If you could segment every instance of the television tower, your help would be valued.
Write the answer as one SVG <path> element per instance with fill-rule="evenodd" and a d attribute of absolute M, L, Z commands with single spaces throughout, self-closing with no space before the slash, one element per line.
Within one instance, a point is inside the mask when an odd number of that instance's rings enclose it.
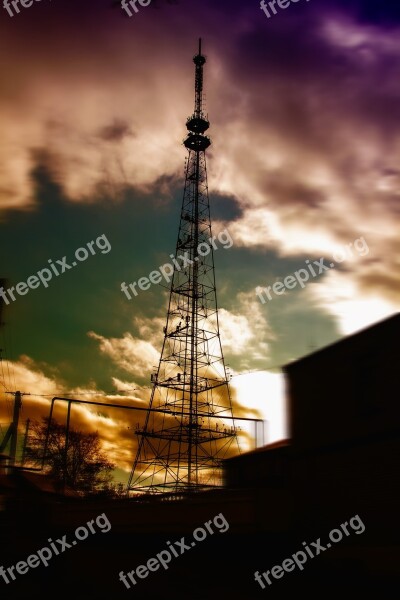
<path fill-rule="evenodd" d="M 157 371 L 151 375 L 152 389 L 150 403 L 143 427 L 137 426 L 138 448 L 126 490 L 138 493 L 174 493 L 196 491 L 222 485 L 222 459 L 240 451 L 236 425 L 233 416 L 228 374 L 226 369 L 220 340 L 211 227 L 206 166 L 206 150 L 212 142 L 205 133 L 210 125 L 203 109 L 203 69 L 206 59 L 202 54 L 200 38 L 198 54 L 193 59 L 195 66 L 195 109 L 186 124 L 188 131 L 184 144 L 188 151 L 185 173 L 185 182 L 175 257 L 181 257 L 181 264 L 174 260 L 174 271 L 170 288 L 169 304 L 161 354 Z"/>

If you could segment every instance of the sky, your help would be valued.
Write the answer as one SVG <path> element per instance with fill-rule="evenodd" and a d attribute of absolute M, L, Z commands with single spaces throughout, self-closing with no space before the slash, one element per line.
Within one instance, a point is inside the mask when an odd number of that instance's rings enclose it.
<path fill-rule="evenodd" d="M 268 18 L 257 0 L 154 0 L 129 17 L 116 0 L 41 0 L 11 16 L 0 5 L 0 277 L 7 278 L 7 290 L 52 265 L 66 271 L 33 289 L 24 285 L 5 308 L 0 340 L 4 358 L 0 375 L 0 438 L 10 418 L 11 391 L 24 391 L 22 421 L 47 415 L 51 396 L 70 394 L 78 398 L 146 406 L 150 392 L 150 378 L 160 354 L 168 297 L 167 286 L 153 285 L 130 300 L 121 291 L 121 283 L 138 281 L 166 262 L 175 250 L 184 179 L 186 119 L 193 112 L 194 68 L 192 60 L 200 36 L 204 41 L 206 106 L 213 146 L 206 152 L 213 232 L 228 231 L 234 244 L 214 251 L 222 344 L 232 377 L 232 393 L 238 414 L 265 418 L 268 443 L 288 436 L 285 407 L 287 402 L 282 366 L 399 311 L 400 225 L 400 8 L 390 0 L 298 0 Z M 110 457 L 119 465 L 121 478 L 130 468 L 133 455 L 132 417 L 125 412 L 73 407 L 73 425 L 86 431 L 98 429 Z M 93 242 L 86 260 L 74 260 L 75 251 Z"/>

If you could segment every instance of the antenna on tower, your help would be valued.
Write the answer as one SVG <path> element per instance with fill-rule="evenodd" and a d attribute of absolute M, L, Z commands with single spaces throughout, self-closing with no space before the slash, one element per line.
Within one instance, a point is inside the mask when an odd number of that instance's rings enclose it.
<path fill-rule="evenodd" d="M 182 254 L 186 257 L 184 269 L 175 261 L 162 349 L 158 368 L 151 378 L 153 386 L 149 407 L 143 426 L 137 429 L 138 447 L 126 490 L 142 494 L 193 492 L 222 485 L 222 460 L 240 451 L 239 440 L 232 409 L 229 382 L 231 377 L 226 368 L 220 339 L 213 251 L 209 242 L 212 236 L 206 165 L 206 150 L 212 143 L 205 133 L 211 125 L 203 113 L 203 68 L 206 60 L 202 53 L 202 42 L 200 37 L 198 54 L 193 57 L 195 65 L 195 99 L 194 112 L 186 121 L 188 132 L 184 145 L 189 152 L 185 164 L 185 182 L 178 236 L 175 255 Z"/>

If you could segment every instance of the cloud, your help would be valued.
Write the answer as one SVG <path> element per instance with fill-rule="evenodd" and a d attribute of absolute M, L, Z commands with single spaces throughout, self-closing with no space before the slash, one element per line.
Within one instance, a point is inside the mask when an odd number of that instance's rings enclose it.
<path fill-rule="evenodd" d="M 206 1 L 198 18 L 208 28 L 205 77 L 213 140 L 208 162 L 210 191 L 232 197 L 242 214 L 227 224 L 237 246 L 261 252 L 272 248 L 280 257 L 331 252 L 335 245 L 348 243 L 361 235 L 374 242 L 376 267 L 362 276 L 362 284 L 393 301 L 395 264 L 385 258 L 398 252 L 399 225 L 398 214 L 399 176 L 398 172 L 400 105 L 400 85 L 397 74 L 400 57 L 399 27 L 374 26 L 359 17 L 353 5 L 299 7 L 280 18 L 268 21 L 248 8 L 232 4 L 227 44 L 219 34 L 225 11 Z M 185 135 L 184 120 L 193 105 L 193 66 L 181 49 L 194 50 L 189 27 L 191 2 L 178 7 L 162 5 L 159 9 L 172 26 L 166 29 L 150 10 L 143 12 L 141 26 L 132 37 L 130 19 L 122 20 L 113 12 L 93 30 L 71 47 L 69 33 L 77 24 L 68 12 L 60 22 L 54 14 L 41 42 L 30 47 L 26 65 L 12 55 L 0 67 L 12 70 L 0 100 L 0 121 L 4 142 L 0 149 L 0 201 L 2 208 L 34 209 L 34 193 L 31 173 L 41 152 L 45 153 L 50 174 L 72 202 L 95 202 L 98 197 L 120 198 L 128 186 L 146 193 L 155 189 L 163 177 L 165 193 L 181 181 L 184 152 L 179 143 Z M 63 31 L 54 41 L 57 62 L 48 59 L 48 30 Z M 85 9 L 79 27 L 85 26 L 94 15 Z M 24 26 L 16 34 L 23 48 L 26 43 Z M 12 34 L 6 23 L 2 44 L 9 42 Z M 178 46 L 174 41 L 177 29 L 184 33 Z M 149 44 L 148 39 L 157 39 L 157 44 Z"/>
<path fill-rule="evenodd" d="M 241 94 L 246 93 L 247 101 L 242 104 L 243 113 L 230 120 L 229 131 L 222 130 L 221 142 L 213 157 L 210 186 L 234 195 L 241 207 L 241 215 L 228 225 L 236 247 L 250 248 L 259 253 L 272 250 L 281 258 L 303 256 L 309 258 L 331 255 L 338 246 L 346 245 L 363 235 L 371 246 L 371 255 L 362 267 L 345 271 L 365 293 L 371 292 L 391 302 L 399 300 L 397 274 L 398 241 L 400 232 L 398 200 L 399 190 L 396 157 L 399 153 L 400 86 L 396 74 L 400 58 L 398 27 L 389 30 L 359 23 L 356 19 L 336 9 L 335 16 L 321 9 L 304 28 L 291 29 L 290 22 L 277 32 L 272 24 L 267 42 L 255 28 L 253 39 L 244 36 L 238 49 L 238 60 L 229 75 L 241 80 Z M 245 69 L 252 54 L 251 69 Z M 373 58 L 372 62 L 364 55 L 368 51 Z"/>
<path fill-rule="evenodd" d="M 109 394 L 94 387 L 90 388 L 83 388 L 67 389 L 59 379 L 46 376 L 39 365 L 29 357 L 23 356 L 16 362 L 9 361 L 8 366 L 14 386 L 23 392 L 22 401 L 22 411 L 20 415 L 20 442 L 28 418 L 32 421 L 40 421 L 50 414 L 51 399 L 56 396 L 95 402 L 116 404 L 143 407 L 148 398 L 148 390 L 134 384 L 129 384 L 131 389 L 136 386 L 136 394 L 132 394 L 127 398 L 125 394 Z M 97 431 L 110 460 L 116 463 L 119 468 L 129 472 L 132 465 L 136 444 L 136 437 L 133 432 L 138 417 L 145 414 L 130 410 L 73 403 L 71 407 L 71 428 L 88 433 Z M 11 420 L 13 396 L 5 394 L 4 401 L 0 403 L 0 421 L 2 425 L 1 434 L 4 435 Z M 53 417 L 60 423 L 66 423 L 67 402 L 55 401 Z M 123 386 L 122 382 L 115 380 L 115 384 Z"/>
<path fill-rule="evenodd" d="M 265 314 L 253 291 L 238 293 L 234 301 L 235 313 L 221 307 L 218 311 L 222 346 L 225 354 L 225 359 L 229 361 L 231 356 L 234 360 L 236 369 L 245 370 L 256 360 L 268 360 L 269 354 L 269 344 L 275 336 L 270 327 Z"/>
<path fill-rule="evenodd" d="M 144 377 L 154 370 L 154 366 L 158 364 L 159 356 L 159 352 L 155 349 L 151 343 L 134 337 L 129 333 L 124 334 L 123 338 L 112 338 L 108 339 L 93 332 L 89 332 L 88 336 L 97 341 L 101 352 L 112 359 L 114 363 L 127 372 L 140 377 Z"/>
<path fill-rule="evenodd" d="M 134 399 L 140 402 L 146 403 L 149 399 L 150 394 L 148 386 L 142 386 L 138 384 L 133 381 L 123 381 L 115 377 L 112 377 L 113 384 L 116 389 L 116 397 L 118 394 L 118 392 L 124 392 L 124 396 L 121 397 L 121 400 L 129 400 Z"/>
<path fill-rule="evenodd" d="M 52 378 L 46 376 L 40 366 L 36 364 L 34 360 L 28 356 L 22 355 L 17 362 L 8 361 L 7 366 L 6 373 L 10 372 L 10 377 L 6 379 L 9 388 L 13 388 L 28 393 L 33 389 L 37 394 L 50 395 L 65 391 L 65 386 L 61 379 L 56 377 Z"/>
<path fill-rule="evenodd" d="M 129 137 L 134 135 L 128 122 L 119 119 L 115 119 L 112 123 L 101 128 L 98 133 L 99 138 L 105 141 L 112 142 L 116 142 L 120 143 L 125 137 Z"/>
<path fill-rule="evenodd" d="M 240 315 L 231 313 L 225 309 L 221 308 L 219 310 L 219 318 L 220 330 L 222 335 L 224 347 L 229 353 L 236 355 L 241 355 L 247 348 L 250 341 L 254 339 L 254 334 L 247 319 L 244 315 Z"/>
<path fill-rule="evenodd" d="M 378 294 L 371 291 L 367 293 L 357 284 L 357 280 L 352 280 L 351 276 L 335 271 L 330 271 L 328 276 L 318 285 L 311 285 L 307 287 L 307 295 L 320 307 L 326 310 L 337 318 L 342 335 L 349 335 L 370 325 L 394 314 L 398 309 L 398 305 L 386 300 Z"/>
<path fill-rule="evenodd" d="M 134 432 L 137 427 L 143 426 L 146 412 L 103 406 L 105 402 L 130 407 L 147 408 L 151 391 L 150 386 L 138 384 L 134 379 L 122 380 L 117 377 L 111 378 L 116 391 L 111 393 L 98 389 L 95 383 L 90 386 L 68 389 L 55 370 L 45 364 L 39 365 L 29 357 L 23 356 L 17 361 L 11 362 L 9 366 L 17 389 L 28 391 L 32 395 L 23 397 L 23 419 L 40 420 L 49 415 L 51 399 L 55 396 L 63 396 L 73 399 L 83 399 L 90 402 L 97 402 L 101 405 L 72 403 L 71 412 L 71 427 L 87 433 L 97 431 L 109 458 L 121 469 L 128 473 L 132 466 L 137 446 L 137 439 Z M 141 378 L 150 372 L 152 366 L 158 362 L 159 353 L 150 342 L 135 338 L 130 334 L 126 334 L 121 338 L 106 338 L 90 331 L 89 336 L 98 343 L 100 352 L 111 359 L 116 365 L 134 376 Z M 237 423 L 242 429 L 242 442 L 243 448 L 251 447 L 253 430 L 240 421 L 239 416 L 251 416 L 258 417 L 262 405 L 251 394 L 255 389 L 251 384 L 253 375 L 249 375 L 248 394 L 241 385 L 231 384 L 231 398 L 234 414 L 238 419 Z M 254 335 L 247 317 L 239 314 L 234 315 L 224 310 L 222 319 L 234 350 L 234 335 L 239 335 L 245 325 L 248 331 L 242 351 L 257 351 L 251 346 Z M 160 318 L 148 319 L 136 317 L 134 322 L 141 335 L 150 339 L 159 337 L 159 327 L 161 323 Z M 67 402 L 56 401 L 54 416 L 59 423 L 66 423 Z M 166 415 L 152 414 L 151 426 L 157 430 L 165 425 Z M 10 404 L 3 403 L 0 418 L 3 424 L 7 423 L 10 417 Z M 269 417 L 279 432 L 281 417 L 275 407 Z M 263 317 L 256 310 L 253 325 L 256 329 L 261 323 L 267 332 L 268 328 Z M 214 400 L 221 404 L 227 404 L 227 397 L 223 390 L 218 389 Z M 248 315 L 252 310 L 243 295 L 240 299 L 242 304 L 247 306 Z M 226 450 L 228 454 L 237 450 L 233 447 Z M 44 370 L 52 372 L 52 376 L 45 375 Z M 171 425 L 175 424 L 172 418 Z"/>

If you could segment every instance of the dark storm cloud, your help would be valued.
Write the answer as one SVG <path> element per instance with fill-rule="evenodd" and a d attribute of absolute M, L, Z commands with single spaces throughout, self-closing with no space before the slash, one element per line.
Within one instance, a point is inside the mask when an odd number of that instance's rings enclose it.
<path fill-rule="evenodd" d="M 125 137 L 134 135 L 129 124 L 124 121 L 116 119 L 110 124 L 103 127 L 99 130 L 98 134 L 100 138 L 106 141 L 117 142 L 121 141 Z"/>

